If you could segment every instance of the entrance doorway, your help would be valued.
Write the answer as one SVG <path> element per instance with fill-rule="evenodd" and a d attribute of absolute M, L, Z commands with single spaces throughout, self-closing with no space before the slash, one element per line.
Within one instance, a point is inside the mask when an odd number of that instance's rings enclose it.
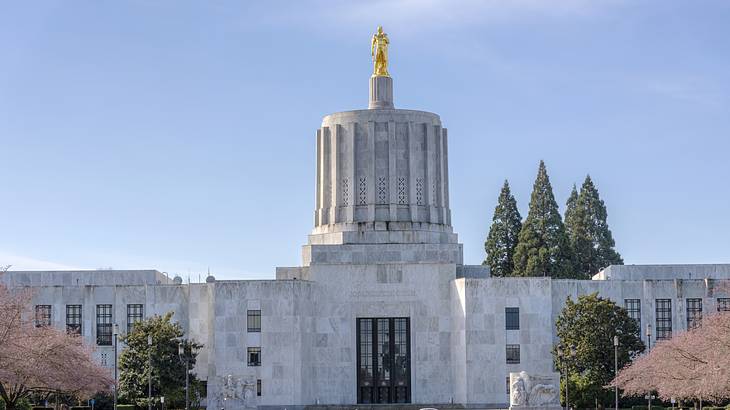
<path fill-rule="evenodd" d="M 357 394 L 358 403 L 411 403 L 410 368 L 410 318 L 357 318 L 357 367 L 358 371 L 357 380 L 358 387 Z"/>

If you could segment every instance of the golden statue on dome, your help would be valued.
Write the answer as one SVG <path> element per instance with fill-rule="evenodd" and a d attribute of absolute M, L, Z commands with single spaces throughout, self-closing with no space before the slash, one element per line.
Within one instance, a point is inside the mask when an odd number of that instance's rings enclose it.
<path fill-rule="evenodd" d="M 388 50 L 389 40 L 387 34 L 383 32 L 382 26 L 378 26 L 377 31 L 373 36 L 371 43 L 371 54 L 374 64 L 373 76 L 379 76 L 390 77 L 387 69 L 388 61 Z"/>

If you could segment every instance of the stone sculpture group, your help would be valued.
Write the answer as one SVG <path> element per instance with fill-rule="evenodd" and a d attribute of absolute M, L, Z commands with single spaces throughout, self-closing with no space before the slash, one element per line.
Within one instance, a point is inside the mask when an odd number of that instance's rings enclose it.
<path fill-rule="evenodd" d="M 557 387 L 557 378 L 554 376 L 530 375 L 523 371 L 522 372 L 510 374 L 510 408 L 524 408 L 529 407 L 552 408 L 559 408 L 559 387 Z"/>
<path fill-rule="evenodd" d="M 222 387 L 220 394 L 220 398 L 223 403 L 225 403 L 225 410 L 245 408 L 255 408 L 256 406 L 254 389 L 256 384 L 255 381 L 249 380 L 244 380 L 240 377 L 229 375 L 220 378 Z"/>

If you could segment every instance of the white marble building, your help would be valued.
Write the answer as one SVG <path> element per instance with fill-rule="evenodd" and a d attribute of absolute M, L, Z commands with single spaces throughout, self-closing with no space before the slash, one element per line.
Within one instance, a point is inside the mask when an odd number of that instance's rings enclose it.
<path fill-rule="evenodd" d="M 371 77 L 370 109 L 328 114 L 316 134 L 316 183 L 315 226 L 302 250 L 302 266 L 276 268 L 276 280 L 217 280 L 210 276 L 203 284 L 185 284 L 178 278 L 172 281 L 157 271 L 119 271 L 7 272 L 1 280 L 10 287 L 33 287 L 38 320 L 79 332 L 97 347 L 98 360 L 112 368 L 111 324 L 116 322 L 124 333 L 137 318 L 173 311 L 189 336 L 204 344 L 194 371 L 208 386 L 208 408 L 278 407 L 290 408 L 309 405 L 375 403 L 460 404 L 476 408 L 507 407 L 510 372 L 552 373 L 551 348 L 556 342 L 554 323 L 567 297 L 597 292 L 630 309 L 642 326 L 653 324 L 655 335 L 666 337 L 684 328 L 699 315 L 730 307 L 730 296 L 714 292 L 716 279 L 730 279 L 730 265 L 610 266 L 589 280 L 552 280 L 548 278 L 490 278 L 488 268 L 463 265 L 462 250 L 450 223 L 447 132 L 437 114 L 393 108 L 391 77 Z"/>

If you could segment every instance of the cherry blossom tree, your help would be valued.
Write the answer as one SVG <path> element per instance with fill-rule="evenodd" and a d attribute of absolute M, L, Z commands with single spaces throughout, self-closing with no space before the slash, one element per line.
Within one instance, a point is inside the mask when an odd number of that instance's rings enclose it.
<path fill-rule="evenodd" d="M 633 363 L 621 370 L 611 384 L 622 389 L 625 396 L 641 395 L 654 391 L 665 401 L 672 398 L 717 401 L 730 400 L 730 312 L 720 312 L 703 317 L 701 326 L 691 330 L 677 334 L 671 339 L 659 342 L 650 352 L 636 359 Z"/>
<path fill-rule="evenodd" d="M 14 410 L 19 402 L 33 393 L 60 392 L 69 393 L 84 399 L 100 391 L 107 391 L 114 382 L 109 372 L 94 362 L 91 347 L 85 344 L 80 336 L 71 335 L 52 327 L 36 327 L 31 317 L 31 293 L 26 290 L 11 290 L 0 283 L 0 397 L 5 402 L 7 410 Z"/>

